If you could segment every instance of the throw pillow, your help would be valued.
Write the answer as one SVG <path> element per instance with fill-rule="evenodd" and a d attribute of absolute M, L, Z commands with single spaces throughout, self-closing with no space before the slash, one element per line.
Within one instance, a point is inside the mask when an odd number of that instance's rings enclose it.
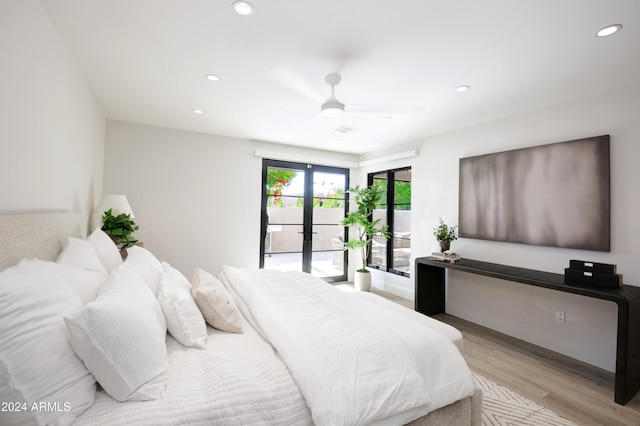
<path fill-rule="evenodd" d="M 161 277 L 158 295 L 158 299 L 167 320 L 167 325 L 169 333 L 179 342 L 185 346 L 189 346 L 203 349 L 206 347 L 207 331 L 205 321 L 191 294 L 191 285 L 184 275 L 167 263 L 162 263 L 164 270 Z"/>
<path fill-rule="evenodd" d="M 209 273 L 199 268 L 195 268 L 192 280 L 192 294 L 205 319 L 208 324 L 217 329 L 224 331 L 239 333 L 243 333 L 243 328 L 242 317 L 231 295 L 223 284 Z"/>

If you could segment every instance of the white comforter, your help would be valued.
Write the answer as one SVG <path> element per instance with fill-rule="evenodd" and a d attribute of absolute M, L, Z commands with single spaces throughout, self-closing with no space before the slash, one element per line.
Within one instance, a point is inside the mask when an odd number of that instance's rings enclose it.
<path fill-rule="evenodd" d="M 441 334 L 427 327 L 421 322 L 362 298 L 352 296 L 308 274 L 270 270 L 246 270 L 225 266 L 221 269 L 221 278 L 236 298 L 236 302 L 246 318 L 278 351 L 291 372 L 311 411 L 314 423 L 318 425 L 359 425 L 377 423 L 403 424 L 473 393 L 473 383 L 470 371 L 455 345 Z"/>

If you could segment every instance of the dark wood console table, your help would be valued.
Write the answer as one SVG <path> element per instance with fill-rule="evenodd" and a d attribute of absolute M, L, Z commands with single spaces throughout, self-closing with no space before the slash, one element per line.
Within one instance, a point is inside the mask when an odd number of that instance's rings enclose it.
<path fill-rule="evenodd" d="M 506 280 L 568 293 L 572 293 L 614 302 L 618 307 L 615 385 L 615 402 L 624 406 L 640 389 L 640 287 L 625 285 L 615 290 L 565 282 L 564 275 L 467 259 L 461 259 L 455 263 L 428 257 L 416 258 L 415 279 L 415 310 L 429 316 L 445 312 L 445 270 L 449 269 Z"/>

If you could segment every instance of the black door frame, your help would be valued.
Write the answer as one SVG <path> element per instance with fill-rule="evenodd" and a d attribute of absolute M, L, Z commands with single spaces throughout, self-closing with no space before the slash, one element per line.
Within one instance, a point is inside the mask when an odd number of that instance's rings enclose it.
<path fill-rule="evenodd" d="M 264 269 L 264 261 L 266 240 L 268 223 L 267 208 L 267 170 L 270 168 L 285 168 L 297 170 L 304 170 L 303 225 L 302 271 L 311 271 L 312 258 L 313 224 L 313 201 L 314 197 L 313 188 L 313 171 L 341 174 L 345 175 L 345 215 L 348 210 L 349 202 L 347 189 L 349 188 L 349 169 L 344 168 L 289 161 L 278 160 L 274 160 L 263 158 L 262 169 L 261 212 L 260 237 L 260 254 L 259 267 Z M 348 269 L 348 258 L 346 250 L 343 254 L 343 276 L 321 277 L 328 281 L 343 281 L 347 279 Z M 344 227 L 344 242 L 348 241 L 348 227 Z"/>

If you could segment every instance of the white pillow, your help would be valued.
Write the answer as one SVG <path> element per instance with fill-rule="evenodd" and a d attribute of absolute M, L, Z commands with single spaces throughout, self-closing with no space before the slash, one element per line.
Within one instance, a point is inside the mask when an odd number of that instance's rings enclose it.
<path fill-rule="evenodd" d="M 163 262 L 162 264 L 164 271 L 161 277 L 158 295 L 158 299 L 167 321 L 168 331 L 181 345 L 202 349 L 206 348 L 207 330 L 205 321 L 191 294 L 191 286 L 189 282 L 182 273 L 168 264 Z"/>
<path fill-rule="evenodd" d="M 57 259 L 57 267 L 80 296 L 83 303 L 83 305 L 96 299 L 98 292 L 108 277 L 108 275 L 97 254 L 88 242 L 74 238 L 69 238 L 66 246 Z"/>
<path fill-rule="evenodd" d="M 36 263 L 44 271 L 52 271 L 51 273 L 62 275 L 70 286 L 80 298 L 82 305 L 85 305 L 91 301 L 95 300 L 102 286 L 106 281 L 108 276 L 104 270 L 102 272 L 91 269 L 81 268 L 81 267 L 36 259 L 27 261 L 23 261 L 15 267 L 21 268 L 27 265 L 31 266 Z"/>
<path fill-rule="evenodd" d="M 83 306 L 95 300 L 101 288 L 109 276 L 104 272 L 82 268 L 70 265 L 52 263 L 67 280 L 80 297 Z"/>
<path fill-rule="evenodd" d="M 100 271 L 106 274 L 106 270 L 96 252 L 89 242 L 80 239 L 69 237 L 67 244 L 59 255 L 57 261 L 59 263 Z"/>
<path fill-rule="evenodd" d="M 192 279 L 192 294 L 205 319 L 208 324 L 217 329 L 230 332 L 243 333 L 243 329 L 242 318 L 231 295 L 223 284 L 209 273 L 199 268 L 195 268 Z"/>
<path fill-rule="evenodd" d="M 128 256 L 124 262 L 132 266 L 150 288 L 155 296 L 157 295 L 160 282 L 160 278 L 163 272 L 163 267 L 160 261 L 150 252 L 146 249 L 138 246 L 134 246 L 127 248 Z"/>
<path fill-rule="evenodd" d="M 156 299 L 142 279 L 129 265 L 123 264 L 112 272 L 95 301 L 88 304 L 79 311 L 64 317 L 73 348 L 105 391 L 118 401 L 132 400 L 136 401 L 158 399 L 164 396 L 165 378 L 161 375 L 168 367 L 166 344 L 166 321 Z"/>
<path fill-rule="evenodd" d="M 95 251 L 100 259 L 104 267 L 108 273 L 123 263 L 122 257 L 118 248 L 111 238 L 103 231 L 99 228 L 97 228 L 88 236 L 87 241 Z"/>
<path fill-rule="evenodd" d="M 0 409 L 0 425 L 48 424 L 68 425 L 94 402 L 96 386 L 95 380 L 72 349 L 64 324 L 63 315 L 81 308 L 80 298 L 57 270 L 41 261 L 24 260 L 16 267 L 0 272 L 0 401 L 13 404 L 21 411 Z M 49 409 L 39 409 L 41 403 L 49 403 Z"/>

